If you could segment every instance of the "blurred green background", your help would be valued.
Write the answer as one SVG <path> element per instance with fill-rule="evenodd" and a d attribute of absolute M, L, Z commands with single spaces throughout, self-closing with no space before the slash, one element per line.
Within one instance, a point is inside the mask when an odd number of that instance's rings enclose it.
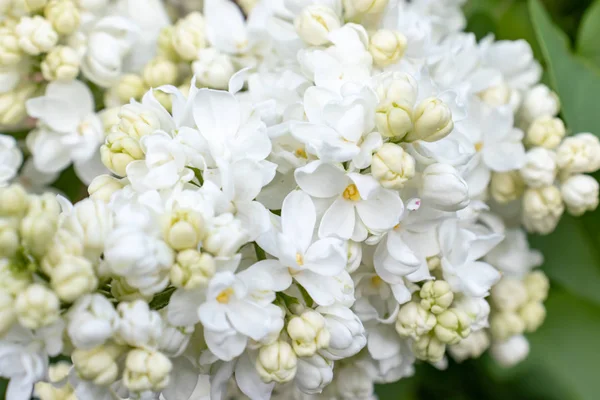
<path fill-rule="evenodd" d="M 451 364 L 447 371 L 438 371 L 427 365 L 418 365 L 415 377 L 390 385 L 380 386 L 377 391 L 381 400 L 507 400 L 599 400 L 600 394 L 600 210 L 580 218 L 564 217 L 555 233 L 547 237 L 531 237 L 532 246 L 544 251 L 545 261 L 543 268 L 552 281 L 552 289 L 546 305 L 548 314 L 545 324 L 535 333 L 530 335 L 531 353 L 526 361 L 511 369 L 501 369 L 486 355 L 482 359 L 461 364 Z M 562 115 L 572 133 L 591 132 L 600 136 L 600 103 L 597 99 L 600 94 L 600 0 L 470 0 L 465 7 L 469 30 L 481 38 L 492 32 L 497 39 L 526 39 L 531 43 L 536 56 L 545 67 L 544 81 L 559 93 L 562 104 Z"/>

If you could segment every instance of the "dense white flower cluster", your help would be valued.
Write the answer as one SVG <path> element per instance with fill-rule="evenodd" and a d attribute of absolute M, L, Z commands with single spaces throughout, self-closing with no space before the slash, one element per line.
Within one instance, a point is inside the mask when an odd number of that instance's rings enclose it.
<path fill-rule="evenodd" d="M 389 383 L 412 375 L 418 360 L 445 369 L 449 356 L 458 361 L 478 357 L 488 348 L 501 365 L 514 365 L 530 350 L 525 333 L 535 331 L 544 321 L 549 281 L 539 269 L 543 256 L 529 247 L 526 232 L 548 234 L 555 229 L 564 211 L 576 216 L 598 207 L 599 186 L 588 174 L 600 169 L 600 141 L 589 132 L 567 136 L 557 96 L 539 82 L 542 71 L 526 41 L 481 40 L 463 31 L 462 0 L 354 0 L 330 1 L 262 0 L 241 4 L 248 17 L 230 0 L 205 0 L 203 12 L 194 11 L 169 24 L 160 1 L 12 0 L 0 30 L 0 72 L 16 79 L 0 100 L 0 122 L 11 125 L 28 115 L 37 126 L 26 138 L 29 159 L 20 171 L 23 156 L 14 138 L 0 135 L 0 376 L 10 378 L 7 400 L 28 400 L 33 390 L 40 399 L 219 399 L 232 397 L 373 399 L 375 383 Z M 91 196 L 75 204 L 51 193 L 35 194 L 72 163 Z M 32 182 L 32 167 L 51 177 Z M 50 365 L 50 359 L 61 354 L 72 362 Z M 41 55 L 41 78 L 32 73 Z"/>

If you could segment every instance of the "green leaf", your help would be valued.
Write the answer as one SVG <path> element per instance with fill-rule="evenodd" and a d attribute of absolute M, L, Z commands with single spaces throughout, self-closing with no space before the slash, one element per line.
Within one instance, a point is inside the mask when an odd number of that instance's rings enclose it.
<path fill-rule="evenodd" d="M 574 132 L 592 132 L 600 136 L 600 120 L 597 103 L 595 99 L 597 93 L 600 93 L 600 73 L 580 58 L 571 52 L 568 39 L 565 34 L 555 26 L 539 0 L 529 0 L 529 8 L 534 28 L 547 65 L 551 83 L 561 99 L 563 115 L 570 129 Z"/>
<path fill-rule="evenodd" d="M 581 22 L 577 38 L 577 47 L 578 53 L 587 58 L 597 66 L 600 67 L 600 47 L 598 40 L 600 37 L 600 0 L 596 0 L 589 8 L 586 12 Z"/>

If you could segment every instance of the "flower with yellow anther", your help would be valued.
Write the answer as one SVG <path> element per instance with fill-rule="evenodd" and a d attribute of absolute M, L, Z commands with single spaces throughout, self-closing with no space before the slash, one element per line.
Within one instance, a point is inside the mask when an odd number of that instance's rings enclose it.
<path fill-rule="evenodd" d="M 106 143 L 100 149 L 101 158 L 102 162 L 106 167 L 117 175 L 122 176 L 126 176 L 126 167 L 133 161 L 143 159 L 144 155 L 138 140 L 120 131 L 116 131 L 109 134 L 106 139 Z"/>
<path fill-rule="evenodd" d="M 566 129 L 563 121 L 559 118 L 555 118 L 551 116 L 543 116 L 536 119 L 530 126 L 527 132 L 526 141 L 529 146 L 538 146 L 550 149 L 556 148 L 561 142 L 566 133 Z"/>
<path fill-rule="evenodd" d="M 384 67 L 397 62 L 404 54 L 407 44 L 407 39 L 403 34 L 397 31 L 384 29 L 376 31 L 370 38 L 369 50 L 375 64 L 380 67 Z"/>
<path fill-rule="evenodd" d="M 65 46 L 55 46 L 45 57 L 41 64 L 42 73 L 45 79 L 49 81 L 67 81 L 75 79 L 79 73 L 80 61 L 79 55 L 77 53 L 73 48 Z"/>
<path fill-rule="evenodd" d="M 490 186 L 490 192 L 494 200 L 500 204 L 504 204 L 517 199 L 523 195 L 526 186 L 519 171 L 515 170 L 514 171 L 504 172 L 493 172 L 492 174 Z"/>
<path fill-rule="evenodd" d="M 51 0 L 45 8 L 44 10 L 44 14 L 46 18 L 52 25 L 55 31 L 62 35 L 70 35 L 78 29 L 80 22 L 80 12 L 78 7 L 73 0 Z"/>
<path fill-rule="evenodd" d="M 452 113 L 449 107 L 439 98 L 431 97 L 421 101 L 416 107 L 413 112 L 413 120 L 414 126 L 413 130 L 406 135 L 404 140 L 410 142 L 418 140 L 422 140 L 428 142 L 435 142 L 445 137 L 453 130 L 454 126 L 452 118 Z"/>
<path fill-rule="evenodd" d="M 410 337 L 416 340 L 429 332 L 434 328 L 437 322 L 434 314 L 428 311 L 419 304 L 415 302 L 409 302 L 400 308 L 395 326 L 396 330 L 401 337 Z"/>
<path fill-rule="evenodd" d="M 385 143 L 373 156 L 371 167 L 371 172 L 374 178 L 378 180 L 382 186 L 388 189 L 400 189 L 404 187 L 404 184 L 415 176 L 415 162 L 414 158 L 398 145 L 391 143 Z"/>
<path fill-rule="evenodd" d="M 119 376 L 119 367 L 117 361 L 120 356 L 124 353 L 125 347 L 111 343 L 108 343 L 89 350 L 75 349 L 71 356 L 74 366 L 76 372 L 79 377 L 85 380 L 90 381 L 99 386 L 107 386 L 113 383 Z"/>
<path fill-rule="evenodd" d="M 415 355 L 418 359 L 434 363 L 441 361 L 444 356 L 446 348 L 446 344 L 442 342 L 434 335 L 428 334 L 421 337 L 414 342 L 413 343 L 412 348 Z"/>
<path fill-rule="evenodd" d="M 317 46 L 323 45 L 329 43 L 328 35 L 333 30 L 340 28 L 341 24 L 339 17 L 333 9 L 326 5 L 322 4 L 313 4 L 305 7 L 299 15 L 294 19 L 294 25 L 297 33 L 303 41 L 310 45 Z"/>
<path fill-rule="evenodd" d="M 140 100 L 144 94 L 148 89 L 148 85 L 145 83 L 143 78 L 138 75 L 134 74 L 124 74 L 120 79 L 115 88 L 115 92 L 118 98 L 121 103 L 128 103 L 131 99 Z"/>
<path fill-rule="evenodd" d="M 287 326 L 287 331 L 292 341 L 292 347 L 296 354 L 301 357 L 306 357 L 314 355 L 316 351 L 329 345 L 330 339 L 330 334 L 326 327 L 326 322 L 323 316 L 319 313 L 313 310 L 308 310 L 303 312 L 300 316 L 295 316 L 290 319 Z"/>
<path fill-rule="evenodd" d="M 457 308 L 453 308 L 443 311 L 441 314 L 437 315 L 437 324 L 434 329 L 434 332 L 436 336 L 441 342 L 449 344 L 455 344 L 464 338 L 466 338 L 471 332 L 471 318 L 463 311 Z"/>
<path fill-rule="evenodd" d="M 175 84 L 178 76 L 178 69 L 175 63 L 164 57 L 159 56 L 147 63 L 142 72 L 143 79 L 146 84 L 151 87 L 157 87 L 165 85 L 171 85 Z"/>
<path fill-rule="evenodd" d="M 54 292 L 43 285 L 34 283 L 29 286 L 15 298 L 15 310 L 18 321 L 23 326 L 29 329 L 37 329 L 51 324 L 57 321 L 60 316 L 60 301 Z"/>
<path fill-rule="evenodd" d="M 171 38 L 173 48 L 178 55 L 185 61 L 190 61 L 195 60 L 200 49 L 206 47 L 205 26 L 204 16 L 197 12 L 193 12 L 181 19 L 175 24 Z"/>
<path fill-rule="evenodd" d="M 430 311 L 435 314 L 440 314 L 450 307 L 454 299 L 454 295 L 448 283 L 443 280 L 438 280 L 434 281 L 427 281 L 422 287 L 419 294 L 420 294 L 421 300 L 420 305 L 426 310 Z"/>
<path fill-rule="evenodd" d="M 0 29 L 0 66 L 7 66 L 14 65 L 20 62 L 23 55 L 21 49 L 19 45 L 19 39 L 15 31 L 14 27 L 2 26 Z"/>
<path fill-rule="evenodd" d="M 55 46 L 58 41 L 58 35 L 49 21 L 38 15 L 31 17 L 22 17 L 16 28 L 16 33 L 19 39 L 19 45 L 24 52 L 34 56 L 50 50 Z"/>
<path fill-rule="evenodd" d="M 260 348 L 255 366 L 257 371 L 263 382 L 268 383 L 272 382 L 283 383 L 291 381 L 295 376 L 297 369 L 297 356 L 290 344 L 281 340 L 276 341 Z"/>
<path fill-rule="evenodd" d="M 165 388 L 169 383 L 170 373 L 172 369 L 172 364 L 168 357 L 160 352 L 148 349 L 133 349 L 128 354 L 125 361 L 125 369 L 123 375 L 123 380 L 124 386 L 132 392 L 142 392 L 149 391 L 158 392 Z"/>
<path fill-rule="evenodd" d="M 201 253 L 194 249 L 189 249 L 178 253 L 175 264 L 171 267 L 170 274 L 171 283 L 176 287 L 181 287 L 187 289 L 191 289 L 206 286 L 216 270 L 216 264 L 214 258 L 207 253 Z"/>
<path fill-rule="evenodd" d="M 58 264 L 52 270 L 50 274 L 51 282 L 52 287 L 60 299 L 66 302 L 73 302 L 84 294 L 93 292 L 98 287 L 98 279 L 94 271 L 93 265 L 84 257 L 72 255 L 65 255 Z"/>
<path fill-rule="evenodd" d="M 523 207 L 522 220 L 525 227 L 528 231 L 543 234 L 549 234 L 555 229 L 564 211 L 564 207 L 562 197 L 559 189 L 553 185 L 538 189 L 528 189 L 525 193 L 523 199 Z"/>
<path fill-rule="evenodd" d="M 46 193 L 40 196 L 30 196 L 28 212 L 22 220 L 20 224 L 20 234 L 22 239 L 22 243 L 34 256 L 41 257 L 44 255 L 51 243 L 57 229 L 60 211 L 60 206 L 54 194 L 50 193 Z"/>
<path fill-rule="evenodd" d="M 376 91 L 379 99 L 379 103 L 376 109 L 375 121 L 379 132 L 386 137 L 392 138 L 396 141 L 402 140 L 407 134 L 413 130 L 413 126 L 412 113 L 417 94 L 417 82 L 408 74 L 397 73 L 377 86 Z"/>

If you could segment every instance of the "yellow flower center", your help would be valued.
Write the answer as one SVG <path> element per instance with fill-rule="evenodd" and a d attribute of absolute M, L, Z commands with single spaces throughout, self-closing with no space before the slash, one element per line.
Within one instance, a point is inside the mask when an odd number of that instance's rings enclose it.
<path fill-rule="evenodd" d="M 476 152 L 480 152 L 482 149 L 484 145 L 483 142 L 478 142 L 474 145 Z"/>
<path fill-rule="evenodd" d="M 343 193 L 343 198 L 347 200 L 357 201 L 360 200 L 360 194 L 355 184 L 349 184 L 345 189 Z"/>
<path fill-rule="evenodd" d="M 304 148 L 298 148 L 295 152 L 296 156 L 306 159 L 307 158 L 307 154 Z"/>
<path fill-rule="evenodd" d="M 232 288 L 228 288 L 224 290 L 216 297 L 216 299 L 217 301 L 222 304 L 226 304 L 228 303 L 231 296 L 234 292 Z"/>
<path fill-rule="evenodd" d="M 297 253 L 296 256 L 296 261 L 299 266 L 303 266 L 304 264 L 303 256 L 299 253 Z"/>
<path fill-rule="evenodd" d="M 374 287 L 379 287 L 382 283 L 383 282 L 381 278 L 377 275 L 376 275 L 371 278 L 371 282 Z"/>

